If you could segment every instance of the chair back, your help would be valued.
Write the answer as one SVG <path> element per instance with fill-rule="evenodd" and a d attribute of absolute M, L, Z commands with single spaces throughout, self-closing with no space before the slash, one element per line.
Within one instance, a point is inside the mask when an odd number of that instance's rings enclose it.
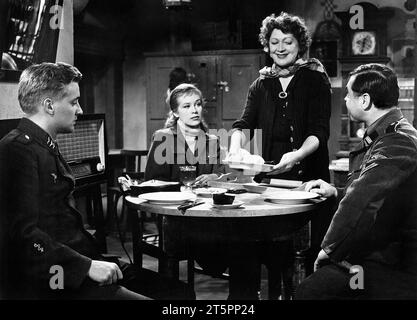
<path fill-rule="evenodd" d="M 124 169 L 123 173 L 128 175 L 135 179 L 143 179 L 144 177 L 144 167 L 146 163 L 146 159 L 148 154 L 148 150 L 134 150 L 122 149 L 120 154 L 123 157 Z"/>

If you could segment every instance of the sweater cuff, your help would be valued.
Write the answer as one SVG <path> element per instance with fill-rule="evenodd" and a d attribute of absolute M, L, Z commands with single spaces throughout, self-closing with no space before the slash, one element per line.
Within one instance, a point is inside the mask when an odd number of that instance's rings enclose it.
<path fill-rule="evenodd" d="M 73 270 L 72 272 L 67 272 L 66 274 L 64 269 L 64 286 L 66 286 L 70 288 L 75 289 L 79 288 L 84 281 L 88 276 L 88 273 L 90 269 L 92 263 L 92 259 L 89 258 L 82 255 L 79 255 L 79 261 L 77 266 L 77 270 Z"/>

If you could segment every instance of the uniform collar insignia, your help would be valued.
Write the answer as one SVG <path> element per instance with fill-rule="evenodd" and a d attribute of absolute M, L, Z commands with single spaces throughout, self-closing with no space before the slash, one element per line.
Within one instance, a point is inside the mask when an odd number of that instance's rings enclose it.
<path fill-rule="evenodd" d="M 363 140 L 365 146 L 368 147 L 378 138 L 376 137 L 383 135 L 390 126 L 397 121 L 403 118 L 403 116 L 399 108 L 395 108 L 386 114 L 378 119 L 372 124 L 368 127 L 365 133 Z"/>
<path fill-rule="evenodd" d="M 48 134 L 47 139 L 47 141 L 46 142 L 48 146 L 49 147 L 55 150 L 56 146 L 56 141 L 54 141 Z"/>
<path fill-rule="evenodd" d="M 26 118 L 22 118 L 18 126 L 18 129 L 22 131 L 25 134 L 35 139 L 41 144 L 46 146 L 53 151 L 56 151 L 57 147 L 57 144 L 55 140 L 45 131 L 31 120 Z"/>

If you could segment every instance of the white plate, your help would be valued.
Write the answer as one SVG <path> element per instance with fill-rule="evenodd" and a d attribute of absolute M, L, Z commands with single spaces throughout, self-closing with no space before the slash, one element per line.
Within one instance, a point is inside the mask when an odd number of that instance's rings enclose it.
<path fill-rule="evenodd" d="M 142 194 L 138 196 L 140 199 L 146 200 L 150 203 L 155 204 L 160 204 L 164 205 L 171 204 L 180 204 L 184 202 L 189 200 L 193 201 L 196 199 L 196 195 L 192 193 L 188 192 L 151 192 L 153 193 L 148 193 Z"/>
<path fill-rule="evenodd" d="M 208 181 L 208 185 L 209 187 L 213 187 L 231 190 L 245 190 L 245 188 L 242 183 L 234 182 L 227 182 L 211 180 L 212 181 Z"/>
<path fill-rule="evenodd" d="M 262 193 L 267 190 L 267 186 L 265 185 L 261 185 L 255 182 L 251 183 L 247 183 L 243 184 L 244 188 L 249 192 L 256 193 Z"/>
<path fill-rule="evenodd" d="M 229 209 L 233 209 L 241 207 L 244 203 L 245 202 L 235 200 L 233 203 L 234 204 L 223 204 L 225 205 L 212 204 L 212 207 L 216 209 L 222 209 L 220 210 Z"/>
<path fill-rule="evenodd" d="M 307 203 L 309 200 L 314 199 L 319 197 L 319 194 L 311 192 L 299 191 L 281 191 L 279 192 L 274 192 L 263 195 L 264 199 L 269 200 L 270 202 L 282 204 L 298 204 Z"/>
<path fill-rule="evenodd" d="M 272 171 L 274 166 L 269 164 L 256 164 L 244 162 L 237 162 L 233 161 L 233 162 L 227 160 L 223 160 L 223 163 L 228 165 L 230 168 L 239 169 L 251 170 L 259 172 L 270 172 Z"/>
<path fill-rule="evenodd" d="M 302 185 L 302 181 L 295 180 L 277 179 L 270 179 L 270 180 L 269 184 L 263 184 L 263 185 L 272 187 L 291 188 L 296 188 L 301 186 Z"/>
<path fill-rule="evenodd" d="M 149 180 L 147 181 L 140 183 L 142 184 L 138 184 L 135 186 L 144 187 L 161 187 L 174 185 L 178 185 L 180 183 L 178 182 L 174 182 L 158 180 Z"/>
<path fill-rule="evenodd" d="M 213 195 L 211 194 L 223 193 L 227 192 L 227 189 L 223 188 L 218 188 L 213 187 L 209 188 L 199 188 L 193 189 L 193 192 L 197 195 L 203 197 L 210 197 Z"/>

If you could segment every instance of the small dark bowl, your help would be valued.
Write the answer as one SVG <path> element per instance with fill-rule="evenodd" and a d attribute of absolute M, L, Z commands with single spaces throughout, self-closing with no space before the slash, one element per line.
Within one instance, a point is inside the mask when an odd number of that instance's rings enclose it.
<path fill-rule="evenodd" d="M 215 193 L 212 195 L 213 201 L 213 203 L 217 205 L 222 205 L 233 204 L 235 197 L 236 196 L 231 194 L 225 193 Z"/>

